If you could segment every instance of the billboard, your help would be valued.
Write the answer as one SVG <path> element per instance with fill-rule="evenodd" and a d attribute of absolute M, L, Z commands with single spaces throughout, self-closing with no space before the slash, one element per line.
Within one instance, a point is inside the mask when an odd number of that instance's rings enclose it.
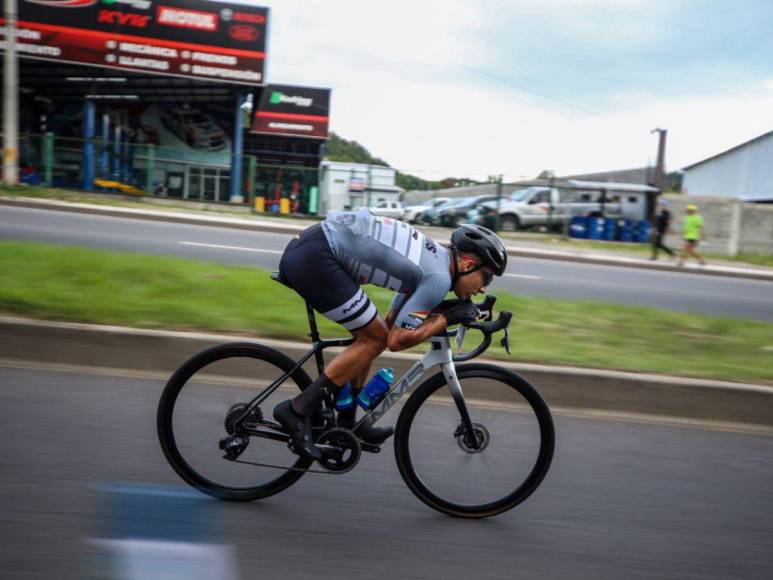
<path fill-rule="evenodd" d="M 252 128 L 252 133 L 305 137 L 327 139 L 330 102 L 330 89 L 269 84 L 262 91 L 257 109 L 254 116 Z"/>
<path fill-rule="evenodd" d="M 266 40 L 269 9 L 251 5 L 203 0 L 18 0 L 17 51 L 20 57 L 38 58 L 126 70 L 252 85 L 264 84 Z M 1 28 L 0 49 L 5 47 L 5 28 Z"/>

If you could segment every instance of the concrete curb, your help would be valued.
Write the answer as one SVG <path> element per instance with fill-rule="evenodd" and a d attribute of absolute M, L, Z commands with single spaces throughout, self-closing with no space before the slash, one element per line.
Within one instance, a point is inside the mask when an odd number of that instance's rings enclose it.
<path fill-rule="evenodd" d="M 234 218 L 212 215 L 196 215 L 184 212 L 165 210 L 151 210 L 113 207 L 31 198 L 18 198 L 0 197 L 0 205 L 90 214 L 133 219 L 138 219 L 256 231 L 268 231 L 278 233 L 295 234 L 306 228 L 309 224 L 298 225 L 290 223 L 256 219 Z M 750 268 L 738 268 L 726 266 L 680 267 L 673 264 L 626 257 L 607 256 L 599 254 L 567 252 L 537 249 L 519 246 L 507 246 L 508 255 L 530 258 L 572 262 L 693 274 L 773 281 L 773 270 L 762 270 Z"/>
<path fill-rule="evenodd" d="M 758 385 L 648 374 L 515 363 L 479 359 L 475 362 L 489 362 L 503 366 L 522 375 L 535 384 L 551 406 L 564 409 L 575 409 L 714 422 L 742 424 L 768 429 L 773 428 L 773 387 Z M 239 336 L 186 332 L 174 332 L 36 320 L 12 317 L 0 317 L 0 359 L 23 361 L 162 372 L 169 375 L 188 358 L 204 348 L 233 341 L 257 341 L 297 357 L 309 348 L 303 343 Z M 412 354 L 386 353 L 375 364 L 394 367 L 397 376 L 403 373 L 418 356 Z M 307 363 L 308 371 L 314 376 L 313 363 Z"/>

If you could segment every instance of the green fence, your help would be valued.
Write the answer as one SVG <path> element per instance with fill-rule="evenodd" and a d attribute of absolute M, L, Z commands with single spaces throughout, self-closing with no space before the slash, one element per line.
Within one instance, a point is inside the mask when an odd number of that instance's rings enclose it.
<path fill-rule="evenodd" d="M 93 191 L 155 196 L 213 203 L 231 203 L 231 170 L 232 156 L 228 147 L 223 145 L 220 151 L 212 151 L 166 147 L 152 142 L 135 143 L 122 139 L 104 139 L 100 137 L 89 140 L 80 137 L 49 133 L 43 134 L 20 134 L 20 158 L 21 180 L 28 183 L 57 187 L 83 189 L 88 175 L 93 176 Z M 240 203 L 272 212 L 316 213 L 319 172 L 317 168 L 262 163 L 254 155 L 241 154 L 241 181 L 237 190 Z M 84 154 L 90 147 L 91 155 Z"/>

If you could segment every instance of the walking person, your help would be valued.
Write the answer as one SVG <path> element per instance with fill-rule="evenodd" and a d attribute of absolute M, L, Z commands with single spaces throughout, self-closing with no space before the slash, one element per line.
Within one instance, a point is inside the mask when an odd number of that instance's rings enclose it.
<path fill-rule="evenodd" d="M 683 229 L 684 245 L 681 252 L 678 265 L 683 266 L 688 255 L 692 255 L 699 261 L 700 265 L 705 265 L 706 263 L 703 257 L 698 253 L 697 249 L 698 243 L 705 240 L 704 225 L 704 221 L 702 217 L 698 212 L 697 206 L 693 204 L 686 205 L 687 214 L 683 219 Z"/>
<path fill-rule="evenodd" d="M 671 214 L 667 207 L 669 202 L 666 199 L 660 198 L 657 205 L 658 210 L 655 217 L 655 235 L 653 239 L 653 243 L 651 260 L 658 260 L 658 253 L 660 249 L 664 250 L 669 256 L 674 257 L 676 253 L 664 244 L 663 239 L 666 234 L 670 233 Z"/>

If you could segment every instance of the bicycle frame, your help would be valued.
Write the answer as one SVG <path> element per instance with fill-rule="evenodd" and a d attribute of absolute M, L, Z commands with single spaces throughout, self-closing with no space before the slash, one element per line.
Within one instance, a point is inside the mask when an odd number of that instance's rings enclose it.
<path fill-rule="evenodd" d="M 432 348 L 424 354 L 421 359 L 413 364 L 408 371 L 396 381 L 377 406 L 365 414 L 354 427 L 355 434 L 362 434 L 385 415 L 392 406 L 403 396 L 411 391 L 428 372 L 436 366 L 440 367 L 460 415 L 466 434 L 473 434 L 472 423 L 465 403 L 461 386 L 457 378 L 449 334 L 445 332 L 427 339 Z M 291 370 L 286 372 L 267 387 L 251 401 L 237 423 L 241 423 L 251 412 L 265 400 L 290 376 L 314 355 L 319 374 L 324 371 L 324 359 L 322 353 L 325 348 L 351 345 L 355 339 L 321 339 L 319 333 L 313 308 L 307 303 L 306 305 L 313 347 L 299 359 Z M 254 435 L 286 440 L 288 436 L 261 431 L 249 430 Z M 473 436 L 469 443 L 476 449 L 479 442 Z M 334 401 L 326 401 L 328 408 L 332 408 Z"/>

